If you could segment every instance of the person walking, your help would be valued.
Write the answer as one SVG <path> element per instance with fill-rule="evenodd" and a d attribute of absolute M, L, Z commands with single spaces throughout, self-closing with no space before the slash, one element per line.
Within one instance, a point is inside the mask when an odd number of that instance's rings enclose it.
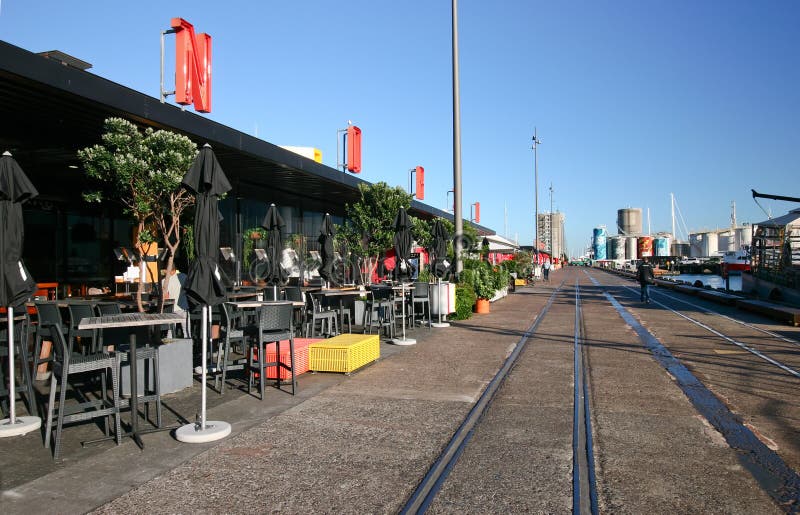
<path fill-rule="evenodd" d="M 544 262 L 543 268 L 544 280 L 548 282 L 549 282 L 549 274 L 551 266 L 551 264 L 549 260 L 548 260 Z"/>
<path fill-rule="evenodd" d="M 654 275 L 653 268 L 647 257 L 644 257 L 637 270 L 637 278 L 640 284 L 641 290 L 640 301 L 648 304 L 650 303 L 649 292 L 649 285 L 654 283 Z"/>

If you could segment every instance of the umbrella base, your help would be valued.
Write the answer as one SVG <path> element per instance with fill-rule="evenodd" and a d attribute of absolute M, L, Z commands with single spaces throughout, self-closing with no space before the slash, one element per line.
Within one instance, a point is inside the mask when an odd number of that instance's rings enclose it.
<path fill-rule="evenodd" d="M 4 419 L 0 420 L 0 438 L 24 435 L 39 428 L 41 424 L 41 420 L 39 417 L 27 416 L 20 416 L 15 418 L 15 423 L 12 425 L 10 419 Z"/>
<path fill-rule="evenodd" d="M 450 324 L 447 322 L 434 322 L 430 324 L 431 327 L 436 328 L 443 328 L 450 327 Z"/>
<path fill-rule="evenodd" d="M 231 432 L 231 427 L 229 423 L 220 421 L 206 421 L 205 429 L 200 429 L 200 425 L 195 423 L 187 424 L 177 429 L 175 434 L 176 440 L 186 443 L 204 443 L 218 440 L 227 437 Z"/>
<path fill-rule="evenodd" d="M 412 345 L 417 344 L 416 339 L 408 338 L 394 338 L 396 339 L 391 339 L 390 342 L 396 345 Z"/>

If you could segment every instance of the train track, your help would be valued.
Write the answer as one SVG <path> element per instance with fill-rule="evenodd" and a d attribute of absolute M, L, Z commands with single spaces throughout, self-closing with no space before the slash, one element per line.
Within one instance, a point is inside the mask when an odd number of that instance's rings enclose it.
<path fill-rule="evenodd" d="M 425 513 L 433 501 L 469 442 L 508 374 L 514 366 L 528 341 L 532 337 L 552 306 L 554 299 L 564 290 L 564 281 L 553 292 L 543 308 L 482 394 L 426 475 L 401 510 L 401 514 L 414 514 Z M 573 349 L 574 393 L 572 445 L 573 451 L 572 487 L 573 491 L 573 513 L 598 514 L 598 505 L 594 463 L 590 402 L 586 358 L 583 351 L 583 323 L 581 315 L 580 288 L 576 280 L 575 289 L 575 315 Z"/>
<path fill-rule="evenodd" d="M 788 512 L 796 513 L 800 508 L 796 501 L 800 496 L 800 477 L 777 453 L 770 449 L 703 383 L 625 308 L 607 288 L 620 288 L 620 285 L 601 285 L 590 273 L 585 272 L 593 284 L 602 289 L 604 295 L 623 319 L 638 335 L 640 339 L 651 352 L 655 360 L 674 377 L 678 385 L 700 414 L 722 434 L 731 448 L 739 452 L 744 465 L 774 500 Z M 797 370 L 782 363 L 710 326 L 652 299 L 652 292 L 650 302 L 702 328 L 747 351 L 797 378 Z M 793 345 L 796 341 L 741 321 L 735 321 L 744 326 Z M 638 300 L 639 291 L 626 285 L 621 286 L 626 296 L 632 295 Z M 713 316 L 719 315 L 730 318 L 706 308 L 700 308 Z M 701 307 L 687 302 L 696 309 Z M 682 300 L 670 296 L 674 301 Z"/>

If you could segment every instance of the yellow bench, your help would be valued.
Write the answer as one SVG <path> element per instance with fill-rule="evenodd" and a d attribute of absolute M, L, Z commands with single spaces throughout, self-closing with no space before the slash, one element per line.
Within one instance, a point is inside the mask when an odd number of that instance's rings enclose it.
<path fill-rule="evenodd" d="M 313 343 L 309 347 L 309 371 L 341 372 L 348 374 L 369 363 L 380 358 L 379 335 L 345 334 L 339 336 Z"/>

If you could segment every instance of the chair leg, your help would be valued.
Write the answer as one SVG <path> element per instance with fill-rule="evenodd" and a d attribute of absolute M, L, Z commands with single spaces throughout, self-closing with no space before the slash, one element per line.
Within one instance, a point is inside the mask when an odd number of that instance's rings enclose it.
<path fill-rule="evenodd" d="M 68 375 L 65 370 L 62 376 L 60 395 L 60 400 L 58 410 L 57 423 L 55 437 L 54 459 L 59 459 L 61 449 L 64 412 L 64 408 L 66 401 L 66 392 L 68 383 L 67 381 Z"/>
<path fill-rule="evenodd" d="M 57 382 L 55 374 L 51 375 L 49 398 L 47 413 L 47 420 L 45 430 L 44 448 L 49 448 L 52 431 L 52 425 L 54 406 L 57 386 Z"/>
<path fill-rule="evenodd" d="M 115 433 L 117 445 L 121 445 L 122 441 L 121 421 L 120 398 L 120 389 L 118 372 L 119 370 L 119 365 L 111 367 L 112 387 L 112 399 L 115 409 L 114 413 L 115 423 Z"/>
<path fill-rule="evenodd" d="M 265 364 L 266 360 L 264 341 L 259 341 L 259 353 L 258 357 L 259 379 L 259 385 L 260 397 L 263 402 L 264 399 L 264 385 L 266 372 L 266 368 Z"/>
<path fill-rule="evenodd" d="M 289 340 L 290 350 L 290 363 L 291 371 L 292 391 L 292 395 L 295 395 L 296 388 L 297 386 L 295 370 L 295 360 L 294 345 L 293 336 L 290 336 Z"/>

